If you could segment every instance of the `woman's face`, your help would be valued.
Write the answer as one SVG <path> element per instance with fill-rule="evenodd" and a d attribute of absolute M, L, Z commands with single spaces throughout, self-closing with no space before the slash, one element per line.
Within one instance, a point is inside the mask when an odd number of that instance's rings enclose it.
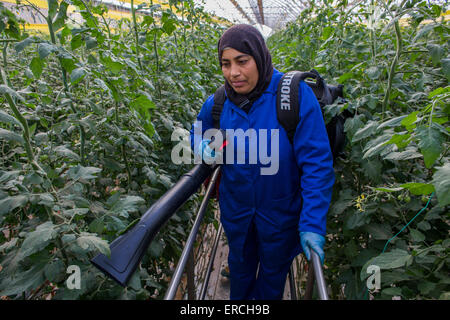
<path fill-rule="evenodd" d="M 248 94 L 255 88 L 258 82 L 259 75 L 256 63 L 253 57 L 232 48 L 226 48 L 222 54 L 222 71 L 225 78 L 235 91 L 240 94 Z"/>

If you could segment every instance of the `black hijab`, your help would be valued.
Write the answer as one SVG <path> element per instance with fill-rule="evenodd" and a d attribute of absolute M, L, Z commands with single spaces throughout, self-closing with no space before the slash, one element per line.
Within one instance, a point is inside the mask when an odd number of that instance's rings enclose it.
<path fill-rule="evenodd" d="M 220 66 L 222 66 L 222 53 L 225 48 L 232 48 L 241 52 L 252 56 L 256 63 L 259 74 L 257 85 L 249 94 L 243 95 L 237 93 L 225 79 L 225 88 L 228 98 L 235 104 L 243 108 L 248 113 L 252 103 L 258 99 L 271 82 L 273 71 L 272 59 L 263 37 L 259 31 L 254 26 L 243 24 L 239 24 L 228 29 L 220 38 L 218 44 L 218 53 Z"/>

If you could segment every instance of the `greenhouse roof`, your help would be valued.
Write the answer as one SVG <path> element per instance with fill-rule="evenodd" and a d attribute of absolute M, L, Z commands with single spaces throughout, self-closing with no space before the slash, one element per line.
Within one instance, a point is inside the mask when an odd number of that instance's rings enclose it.
<path fill-rule="evenodd" d="M 286 25 L 290 21 L 294 20 L 299 14 L 308 4 L 306 0 L 197 0 L 196 3 L 204 5 L 206 11 L 211 12 L 218 16 L 223 17 L 234 23 L 246 23 L 254 25 L 260 25 L 262 29 L 268 32 L 278 29 Z"/>

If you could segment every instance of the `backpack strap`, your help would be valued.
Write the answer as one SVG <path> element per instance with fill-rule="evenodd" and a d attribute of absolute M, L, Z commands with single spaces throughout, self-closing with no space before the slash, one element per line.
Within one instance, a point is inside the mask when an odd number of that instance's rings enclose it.
<path fill-rule="evenodd" d="M 308 77 L 316 77 L 313 73 L 309 72 L 291 71 L 284 74 L 280 80 L 278 85 L 276 106 L 277 110 L 277 117 L 278 121 L 286 131 L 289 140 L 292 144 L 297 125 L 299 122 L 299 84 L 301 80 L 304 80 Z"/>
<path fill-rule="evenodd" d="M 214 94 L 214 104 L 212 108 L 213 127 L 217 129 L 220 129 L 220 119 L 223 107 L 224 104 L 226 99 L 225 91 L 225 87 L 223 84 L 222 86 L 218 88 Z"/>

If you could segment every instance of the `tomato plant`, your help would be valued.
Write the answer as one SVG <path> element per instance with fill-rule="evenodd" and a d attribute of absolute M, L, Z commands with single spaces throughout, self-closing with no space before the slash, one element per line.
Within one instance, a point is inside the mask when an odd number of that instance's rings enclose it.
<path fill-rule="evenodd" d="M 402 1 L 400 5 L 394 1 L 361 1 L 349 6 L 348 1 L 339 1 L 336 7 L 329 1 L 319 1 L 301 13 L 296 22 L 269 38 L 276 66 L 284 71 L 293 69 L 304 70 L 317 69 L 330 83 L 343 83 L 347 103 L 328 106 L 325 113 L 326 120 L 348 108 L 354 115 L 345 122 L 347 140 L 346 153 L 335 164 L 336 182 L 328 220 L 328 241 L 326 247 L 326 271 L 334 298 L 367 299 L 369 295 L 366 284 L 368 266 L 373 264 L 381 267 L 381 288 L 369 293 L 372 299 L 390 299 L 395 296 L 405 299 L 448 299 L 449 243 L 448 239 L 450 194 L 449 135 L 448 120 L 450 99 L 448 82 L 450 78 L 448 40 L 449 25 L 442 14 L 447 8 L 438 4 L 428 5 L 428 1 Z M 425 206 L 427 208 L 403 229 Z"/>

